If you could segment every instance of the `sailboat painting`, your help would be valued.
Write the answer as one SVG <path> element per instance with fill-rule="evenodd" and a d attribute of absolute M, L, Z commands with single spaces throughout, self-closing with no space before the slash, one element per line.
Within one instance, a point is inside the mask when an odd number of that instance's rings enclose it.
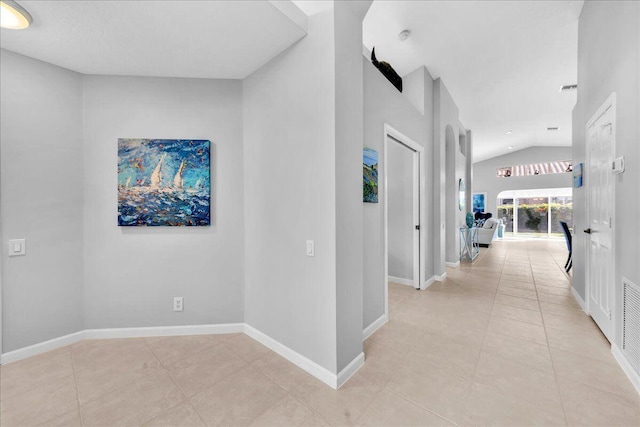
<path fill-rule="evenodd" d="M 210 226 L 210 215 L 210 141 L 206 140 L 131 139 L 122 137 L 118 141 L 118 226 Z"/>

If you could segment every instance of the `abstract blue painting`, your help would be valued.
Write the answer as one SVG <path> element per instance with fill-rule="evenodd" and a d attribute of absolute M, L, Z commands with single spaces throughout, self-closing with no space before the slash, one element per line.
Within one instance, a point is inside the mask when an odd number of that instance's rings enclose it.
<path fill-rule="evenodd" d="M 210 213 L 210 141 L 205 140 L 136 139 L 122 138 L 118 140 L 118 226 L 209 226 L 211 222 Z"/>
<path fill-rule="evenodd" d="M 364 146 L 363 153 L 363 202 L 378 203 L 378 151 L 365 147 Z"/>

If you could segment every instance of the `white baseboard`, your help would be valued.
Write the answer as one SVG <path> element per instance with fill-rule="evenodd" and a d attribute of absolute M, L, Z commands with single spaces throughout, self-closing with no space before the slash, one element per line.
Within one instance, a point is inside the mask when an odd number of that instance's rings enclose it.
<path fill-rule="evenodd" d="M 640 394 L 640 374 L 635 370 L 619 347 L 613 343 L 611 346 L 611 351 L 614 357 L 633 385 L 638 393 Z"/>
<path fill-rule="evenodd" d="M 363 366 L 365 361 L 365 356 L 364 352 L 362 352 L 357 356 L 344 368 L 338 373 L 337 378 L 337 387 L 335 388 L 340 388 L 343 384 Z"/>
<path fill-rule="evenodd" d="M 445 265 L 446 267 L 455 268 L 459 267 L 460 263 L 459 259 L 457 262 L 445 262 Z"/>
<path fill-rule="evenodd" d="M 327 369 L 319 365 L 311 360 L 288 347 L 248 324 L 245 324 L 244 332 L 250 337 L 254 339 L 281 356 L 334 389 L 338 389 L 338 376 Z"/>
<path fill-rule="evenodd" d="M 410 286 L 415 288 L 414 281 L 410 279 L 406 279 L 393 276 L 388 276 L 388 282 L 393 282 L 393 283 L 405 285 Z"/>
<path fill-rule="evenodd" d="M 86 339 L 108 339 L 142 337 L 215 334 L 240 333 L 244 332 L 244 323 L 230 324 L 189 325 L 181 326 L 126 328 L 94 329 L 90 329 L 84 330 L 47 341 L 2 354 L 0 359 L 0 363 L 5 364 L 24 359 L 42 353 L 73 344 Z"/>
<path fill-rule="evenodd" d="M 0 363 L 5 364 L 21 360 L 49 351 L 53 350 L 76 343 L 84 339 L 84 331 L 80 331 L 74 333 L 29 346 L 5 353 L 2 354 L 0 358 Z"/>
<path fill-rule="evenodd" d="M 425 281 L 421 290 L 425 290 L 430 286 L 436 281 L 436 277 L 434 276 L 432 276 L 432 277 Z"/>
<path fill-rule="evenodd" d="M 434 280 L 437 281 L 443 281 L 445 280 L 447 276 L 447 272 L 445 272 L 441 275 L 434 275 Z"/>
<path fill-rule="evenodd" d="M 363 330 L 363 342 L 379 329 L 381 327 L 388 322 L 388 316 L 387 314 L 383 314 Z"/>
<path fill-rule="evenodd" d="M 588 315 L 589 315 L 585 301 L 583 299 L 578 293 L 572 285 L 571 288 L 571 292 L 574 298 L 578 303 L 583 311 Z"/>

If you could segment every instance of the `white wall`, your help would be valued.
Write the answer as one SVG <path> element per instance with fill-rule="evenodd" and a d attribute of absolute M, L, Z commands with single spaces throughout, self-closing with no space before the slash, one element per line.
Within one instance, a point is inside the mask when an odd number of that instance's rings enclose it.
<path fill-rule="evenodd" d="M 413 188 L 414 184 L 413 163 L 414 152 L 400 143 L 390 141 L 387 148 L 387 192 L 388 208 L 387 212 L 388 218 L 388 240 L 389 276 L 400 278 L 413 281 L 413 236 L 414 232 L 413 207 Z"/>
<path fill-rule="evenodd" d="M 3 296 L 2 351 L 6 352 L 78 331 L 83 329 L 82 288 L 83 227 L 82 223 L 83 171 L 82 116 L 82 78 L 79 74 L 7 51 L 0 50 L 1 132 L 1 188 L 0 211 L 2 234 L 1 251 Z M 8 258 L 7 239 L 26 238 L 27 256 Z"/>
<path fill-rule="evenodd" d="M 585 124 L 613 91 L 617 95 L 616 116 L 617 123 L 616 136 L 616 156 L 625 156 L 626 171 L 615 179 L 615 251 L 616 255 L 615 270 L 615 311 L 618 321 L 622 315 L 622 276 L 640 285 L 640 251 L 638 243 L 638 213 L 640 209 L 640 172 L 638 168 L 640 161 L 640 65 L 640 2 L 585 2 L 579 21 L 578 52 L 578 99 L 573 114 L 573 162 L 585 162 Z M 587 199 L 586 186 L 574 190 L 574 221 L 577 232 L 574 238 L 573 286 L 585 300 L 585 267 L 587 235 L 579 231 L 588 227 L 586 221 Z M 615 324 L 615 343 L 621 348 L 621 322 Z"/>
<path fill-rule="evenodd" d="M 308 36 L 243 81 L 244 133 L 245 233 L 245 322 L 332 372 L 337 372 L 336 319 L 336 266 L 335 95 L 334 30 L 333 7 L 308 17 Z M 315 257 L 305 256 L 305 240 L 315 240 Z"/>
<path fill-rule="evenodd" d="M 433 199 L 433 187 L 430 173 L 433 162 L 432 128 L 433 80 L 427 71 L 424 82 L 425 112 L 424 116 L 373 66 L 367 58 L 362 57 L 364 68 L 364 140 L 366 146 L 379 151 L 379 204 L 364 203 L 364 310 L 363 325 L 365 329 L 385 313 L 384 300 L 386 281 L 384 274 L 384 247 L 383 182 L 386 172 L 383 168 L 384 124 L 388 124 L 425 148 L 425 163 L 427 180 L 424 191 L 427 208 L 422 214 L 421 224 L 432 224 L 430 205 Z M 431 227 L 427 226 L 424 234 L 427 244 L 427 253 L 423 255 L 426 260 L 422 281 L 431 278 L 433 274 L 433 253 L 429 244 L 432 240 L 433 232 Z"/>
<path fill-rule="evenodd" d="M 553 174 L 530 176 L 517 176 L 498 178 L 496 172 L 498 168 L 512 166 L 557 161 L 572 160 L 573 155 L 571 147 L 530 147 L 525 149 L 489 159 L 474 164 L 474 183 L 473 192 L 479 193 L 486 192 L 487 196 L 485 203 L 485 212 L 491 212 L 495 217 L 497 206 L 497 196 L 501 191 L 511 190 L 558 188 L 565 188 L 573 186 L 571 173 Z M 576 210 L 574 201 L 574 215 Z M 574 161 L 574 165 L 578 162 Z"/>
<path fill-rule="evenodd" d="M 131 327 L 243 322 L 243 212 L 242 86 L 240 81 L 227 80 L 84 76 L 84 179 L 80 173 L 76 178 L 84 181 L 85 315 L 87 328 Z M 211 162 L 212 174 L 211 209 L 212 225 L 208 227 L 117 227 L 117 138 L 209 139 L 212 144 Z M 172 312 L 173 296 L 184 296 L 184 312 Z"/>

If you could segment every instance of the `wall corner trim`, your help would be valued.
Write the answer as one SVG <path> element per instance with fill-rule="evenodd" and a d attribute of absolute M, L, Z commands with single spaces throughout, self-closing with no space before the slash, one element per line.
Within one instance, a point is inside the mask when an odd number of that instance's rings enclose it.
<path fill-rule="evenodd" d="M 392 276 L 388 276 L 388 282 L 392 282 L 398 284 L 414 287 L 415 287 L 414 281 L 410 279 L 408 279 Z"/>
<path fill-rule="evenodd" d="M 448 267 L 452 268 L 456 268 L 460 266 L 460 262 L 459 260 L 455 262 L 445 262 L 445 266 Z"/>
<path fill-rule="evenodd" d="M 343 384 L 347 382 L 349 378 L 357 372 L 364 364 L 365 360 L 365 356 L 364 352 L 361 352 L 344 368 L 338 373 L 337 378 L 337 387 L 335 388 L 340 388 Z"/>
<path fill-rule="evenodd" d="M 611 352 L 618 363 L 638 393 L 640 395 L 640 374 L 635 370 L 619 347 L 615 344 L 611 344 Z"/>
<path fill-rule="evenodd" d="M 441 275 L 434 275 L 434 280 L 436 281 L 440 281 L 440 282 L 445 280 L 447 276 L 447 272 L 445 272 Z"/>
<path fill-rule="evenodd" d="M 363 342 L 372 335 L 380 328 L 385 324 L 387 323 L 389 319 L 387 314 L 383 314 L 363 330 Z"/>
<path fill-rule="evenodd" d="M 571 287 L 571 292 L 574 298 L 578 303 L 583 311 L 588 315 L 590 315 L 588 311 L 586 303 L 572 285 Z"/>
<path fill-rule="evenodd" d="M 304 356 L 272 338 L 249 324 L 244 324 L 244 333 L 286 359 L 332 388 L 338 389 L 338 376 Z"/>
<path fill-rule="evenodd" d="M 436 276 L 432 276 L 432 277 L 426 280 L 423 285 L 421 289 L 421 290 L 425 290 L 431 286 L 436 280 Z"/>

